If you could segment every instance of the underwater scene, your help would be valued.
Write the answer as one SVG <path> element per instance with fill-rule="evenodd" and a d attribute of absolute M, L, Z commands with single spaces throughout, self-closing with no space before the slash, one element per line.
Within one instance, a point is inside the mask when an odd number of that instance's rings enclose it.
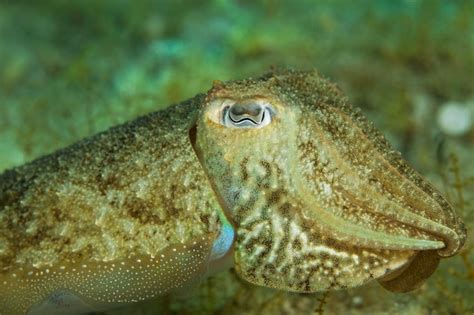
<path fill-rule="evenodd" d="M 128 1 L 0 0 L 0 315 L 35 314 L 98 314 L 117 315 L 204 314 L 474 314 L 474 1 L 468 0 L 266 0 Z M 279 232 L 266 239 L 257 216 Z M 316 255 L 291 260 L 306 246 L 314 247 Z M 272 250 L 291 238 L 290 255 Z M 305 269 L 315 260 L 317 266 L 304 282 Z M 299 264 L 279 268 L 283 260 Z M 320 104 L 316 112 L 310 102 Z M 392 150 L 380 133 L 402 157 Z"/>

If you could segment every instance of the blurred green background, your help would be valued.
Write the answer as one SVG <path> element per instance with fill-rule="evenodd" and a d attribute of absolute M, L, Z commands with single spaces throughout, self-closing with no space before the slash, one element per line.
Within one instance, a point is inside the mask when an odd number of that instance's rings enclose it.
<path fill-rule="evenodd" d="M 374 284 L 365 288 L 329 294 L 325 299 L 324 313 L 368 313 L 455 314 L 474 313 L 474 273 L 472 243 L 474 219 L 474 1 L 405 0 L 261 1 L 157 1 L 93 0 L 77 1 L 55 0 L 34 1 L 20 0 L 16 1 L 0 0 L 0 171 L 21 164 L 111 126 L 191 97 L 210 88 L 212 80 L 226 80 L 257 76 L 272 66 L 305 69 L 317 68 L 345 91 L 355 106 L 361 107 L 363 111 L 416 168 L 446 194 L 466 221 L 470 232 L 467 246 L 462 255 L 443 261 L 440 269 L 418 292 L 402 295 L 389 294 Z M 171 296 L 144 305 L 134 306 L 111 314 L 224 314 L 316 314 L 323 296 L 290 294 L 251 286 L 241 281 L 230 270 L 197 285 L 191 294 Z"/>

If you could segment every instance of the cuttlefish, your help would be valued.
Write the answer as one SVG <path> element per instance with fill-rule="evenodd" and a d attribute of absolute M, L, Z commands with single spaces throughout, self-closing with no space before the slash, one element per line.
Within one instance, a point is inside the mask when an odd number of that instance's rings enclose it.
<path fill-rule="evenodd" d="M 464 225 L 451 206 L 433 186 L 413 169 L 360 112 L 352 108 L 343 93 L 316 72 L 286 71 L 269 72 L 256 79 L 215 83 L 207 93 L 100 133 L 59 151 L 3 173 L 0 178 L 0 314 L 74 314 L 107 309 L 156 297 L 186 286 L 203 276 L 231 266 L 242 279 L 254 284 L 294 292 L 314 292 L 357 287 L 375 279 L 387 290 L 405 292 L 418 288 L 435 270 L 441 258 L 453 256 L 461 249 L 466 238 Z"/>

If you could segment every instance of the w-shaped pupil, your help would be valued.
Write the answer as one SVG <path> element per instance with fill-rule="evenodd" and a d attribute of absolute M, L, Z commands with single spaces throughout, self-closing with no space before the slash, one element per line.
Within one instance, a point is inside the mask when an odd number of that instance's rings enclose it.
<path fill-rule="evenodd" d="M 229 112 L 229 116 L 233 122 L 239 122 L 245 120 L 251 120 L 254 124 L 259 124 L 262 122 L 264 114 L 264 109 L 262 105 L 255 103 L 236 103 L 230 107 Z"/>

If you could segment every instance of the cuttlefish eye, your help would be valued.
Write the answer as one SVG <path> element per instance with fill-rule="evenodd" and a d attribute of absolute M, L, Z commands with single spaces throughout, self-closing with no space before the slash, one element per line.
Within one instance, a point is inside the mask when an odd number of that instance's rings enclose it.
<path fill-rule="evenodd" d="M 274 112 L 269 104 L 252 100 L 237 102 L 224 107 L 222 111 L 222 124 L 227 127 L 234 128 L 261 128 L 266 126 L 271 123 Z"/>

